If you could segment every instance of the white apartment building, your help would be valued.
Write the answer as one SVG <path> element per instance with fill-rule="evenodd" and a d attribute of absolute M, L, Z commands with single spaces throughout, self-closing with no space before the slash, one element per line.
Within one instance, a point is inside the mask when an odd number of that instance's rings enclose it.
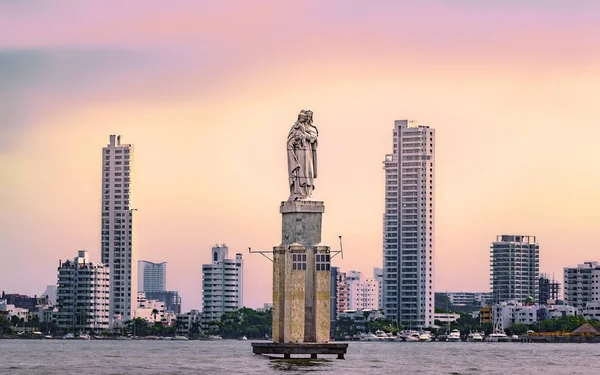
<path fill-rule="evenodd" d="M 349 295 L 348 284 L 345 272 L 341 272 L 337 271 L 336 282 L 336 315 L 338 315 L 349 309 L 348 301 L 349 299 Z"/>
<path fill-rule="evenodd" d="M 24 319 L 24 322 L 28 322 L 29 316 L 29 311 L 27 308 L 23 308 L 17 307 L 13 304 L 8 304 L 6 299 L 0 299 L 0 312 L 6 313 L 9 317 L 16 316 L 20 319 Z"/>
<path fill-rule="evenodd" d="M 498 322 L 501 329 L 505 329 L 514 324 L 522 324 L 529 325 L 538 321 L 537 312 L 539 308 L 536 304 L 526 305 L 516 300 L 509 300 L 494 305 L 492 310 L 493 320 L 494 323 Z"/>
<path fill-rule="evenodd" d="M 434 295 L 435 203 L 435 130 L 427 126 L 417 125 L 414 121 L 396 120 L 394 124 L 393 137 L 393 153 L 386 155 L 384 163 L 385 177 L 385 211 L 383 219 L 383 267 L 384 271 L 383 306 L 386 317 L 398 324 L 425 327 L 434 326 Z"/>
<path fill-rule="evenodd" d="M 492 302 L 492 293 L 488 292 L 449 292 L 444 294 L 446 294 L 451 304 L 458 306 L 486 306 Z"/>
<path fill-rule="evenodd" d="M 161 292 L 166 291 L 166 272 L 167 262 L 156 263 L 143 260 L 138 260 L 138 292 Z"/>
<path fill-rule="evenodd" d="M 154 324 L 153 323 L 165 321 L 165 303 L 160 301 L 154 300 L 148 300 L 144 292 L 138 292 L 137 304 L 137 308 L 135 309 L 134 318 L 140 318 L 144 319 L 150 323 Z"/>
<path fill-rule="evenodd" d="M 208 323 L 212 321 L 219 321 L 224 313 L 231 312 L 243 307 L 243 268 L 242 253 L 237 253 L 235 259 L 227 259 L 228 255 L 228 248 L 225 244 L 219 245 L 218 244 L 212 247 L 211 257 L 212 263 L 202 265 L 203 279 L 203 305 L 202 318 L 203 328 L 206 328 Z"/>
<path fill-rule="evenodd" d="M 378 308 L 379 310 L 383 310 L 383 300 L 384 302 L 383 293 L 383 281 L 384 277 L 383 268 L 375 267 L 374 270 L 374 279 L 378 281 Z"/>
<path fill-rule="evenodd" d="M 362 310 L 366 309 L 371 310 L 378 310 L 378 296 L 379 284 L 377 280 L 373 279 L 366 279 L 361 272 L 354 271 L 350 271 L 346 274 L 346 278 L 348 297 L 347 310 Z"/>
<path fill-rule="evenodd" d="M 73 261 L 69 260 L 59 263 L 58 271 L 57 294 L 58 310 L 55 314 L 58 327 L 72 329 L 73 331 L 107 329 L 109 328 L 109 302 L 110 274 L 108 266 L 102 263 L 90 261 L 88 252 L 84 250 L 79 250 L 78 255 Z"/>
<path fill-rule="evenodd" d="M 573 268 L 564 267 L 564 295 L 565 303 L 581 309 L 585 308 L 590 302 L 600 302 L 600 264 L 596 261 L 591 261 L 580 264 Z"/>
<path fill-rule="evenodd" d="M 124 322 L 132 319 L 134 311 L 137 305 L 137 261 L 133 241 L 133 210 L 131 206 L 131 173 L 133 153 L 132 144 L 121 144 L 121 135 L 110 135 L 110 142 L 102 151 L 102 178 L 101 261 L 109 266 L 111 272 L 110 277 L 110 299 L 109 320 L 112 327 L 116 321 Z"/>
<path fill-rule="evenodd" d="M 490 266 L 491 272 L 491 286 L 494 303 L 516 300 L 523 303 L 528 297 L 532 297 L 536 300 L 539 299 L 539 245 L 536 241 L 536 237 L 527 235 L 498 235 L 495 242 L 492 243 L 491 248 Z"/>

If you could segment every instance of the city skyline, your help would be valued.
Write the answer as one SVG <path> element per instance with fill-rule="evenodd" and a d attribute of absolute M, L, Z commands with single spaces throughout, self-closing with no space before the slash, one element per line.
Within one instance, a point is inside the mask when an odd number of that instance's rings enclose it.
<path fill-rule="evenodd" d="M 393 120 L 411 118 L 436 129 L 436 291 L 489 291 L 489 240 L 502 233 L 535 234 L 540 244 L 540 271 L 561 276 L 564 268 L 597 259 L 594 239 L 600 217 L 598 149 L 584 141 L 600 137 L 600 117 L 592 100 L 600 79 L 596 38 L 600 31 L 594 17 L 600 5 L 581 1 L 579 7 L 559 4 L 521 5 L 491 2 L 489 6 L 449 6 L 438 0 L 407 6 L 388 3 L 375 7 L 351 3 L 341 12 L 328 3 L 277 5 L 258 11 L 242 7 L 231 14 L 216 6 L 183 5 L 174 7 L 132 1 L 119 11 L 91 2 L 86 9 L 60 2 L 52 6 L 24 2 L 0 4 L 0 22 L 13 32 L 0 35 L 0 105 L 0 245 L 7 268 L 0 277 L 0 289 L 34 296 L 56 280 L 57 259 L 71 259 L 77 249 L 87 249 L 92 259 L 99 260 L 100 194 L 99 156 L 109 134 L 120 134 L 136 148 L 134 205 L 138 259 L 154 259 L 169 262 L 169 287 L 182 295 L 185 311 L 201 307 L 201 265 L 210 261 L 207 251 L 215 242 L 226 242 L 233 253 L 244 253 L 247 303 L 255 308 L 270 300 L 270 262 L 246 252 L 247 247 L 270 249 L 280 234 L 278 202 L 286 199 L 284 140 L 299 108 L 311 107 L 320 133 L 319 177 L 314 195 L 327 203 L 323 224 L 323 240 L 336 250 L 338 234 L 344 236 L 344 260 L 337 256 L 333 265 L 365 272 L 381 265 L 383 195 L 385 179 L 380 156 L 388 152 Z M 298 30 L 290 25 L 300 16 L 311 26 Z M 580 137 L 567 141 L 569 126 Z M 128 18 L 118 18 L 121 11 L 131 11 Z M 32 276 L 21 277 L 25 268 Z M 430 26 L 419 27 L 424 18 Z"/>

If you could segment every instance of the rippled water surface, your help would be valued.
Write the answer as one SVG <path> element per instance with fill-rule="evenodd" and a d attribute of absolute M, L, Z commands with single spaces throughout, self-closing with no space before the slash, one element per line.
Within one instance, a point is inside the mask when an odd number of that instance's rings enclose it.
<path fill-rule="evenodd" d="M 316 359 L 274 359 L 252 354 L 250 341 L 103 341 L 39 340 L 0 340 L 0 374 L 103 374 L 216 374 L 235 373 L 256 374 L 292 373 L 379 374 L 516 374 L 520 375 L 535 374 L 600 374 L 600 344 L 533 344 L 511 343 L 395 343 L 351 342 L 345 360 L 338 360 L 333 356 Z"/>

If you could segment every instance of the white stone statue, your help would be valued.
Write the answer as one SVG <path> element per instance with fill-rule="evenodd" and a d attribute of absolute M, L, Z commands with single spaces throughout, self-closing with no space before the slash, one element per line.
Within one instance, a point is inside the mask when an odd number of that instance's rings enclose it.
<path fill-rule="evenodd" d="M 318 130 L 313 124 L 313 112 L 310 110 L 302 110 L 299 114 L 296 122 L 292 127 L 289 133 L 287 140 L 288 176 L 289 176 L 290 196 L 288 200 L 309 199 L 314 189 L 314 180 L 317 176 L 317 144 Z"/>

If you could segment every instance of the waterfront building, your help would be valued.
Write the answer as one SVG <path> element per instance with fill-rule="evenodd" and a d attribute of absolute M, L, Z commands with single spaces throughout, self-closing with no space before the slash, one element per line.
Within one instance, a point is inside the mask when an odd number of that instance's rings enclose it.
<path fill-rule="evenodd" d="M 9 304 L 6 299 L 0 299 L 0 315 L 7 315 L 9 318 L 16 315 L 19 319 L 23 319 L 24 322 L 28 322 L 29 316 L 29 309 L 25 308 L 18 307 L 13 304 Z"/>
<path fill-rule="evenodd" d="M 111 272 L 110 277 L 110 297 L 109 320 L 112 327 L 117 320 L 122 322 L 132 320 L 134 310 L 137 305 L 137 261 L 133 241 L 133 210 L 131 206 L 131 175 L 133 146 L 129 144 L 121 144 L 121 135 L 110 135 L 109 144 L 103 148 L 102 158 L 101 255 L 101 261 L 108 266 Z"/>
<path fill-rule="evenodd" d="M 177 334 L 187 336 L 192 332 L 197 331 L 199 334 L 201 331 L 201 327 L 202 313 L 197 310 L 193 309 L 186 313 L 177 315 L 176 324 L 176 330 Z"/>
<path fill-rule="evenodd" d="M 78 256 L 72 260 L 60 261 L 58 269 L 57 296 L 57 311 L 55 315 L 58 327 L 70 329 L 74 331 L 109 329 L 109 307 L 110 275 L 108 266 L 102 263 L 90 261 L 88 252 L 84 250 L 78 250 Z"/>
<path fill-rule="evenodd" d="M 346 273 L 338 271 L 336 279 L 336 316 L 340 314 L 344 311 L 349 309 L 348 298 L 349 293 L 347 280 L 346 277 Z"/>
<path fill-rule="evenodd" d="M 377 280 L 378 284 L 378 294 L 377 292 L 378 300 L 378 307 L 377 305 L 378 310 L 383 310 L 383 300 L 384 302 L 383 293 L 383 283 L 384 277 L 383 268 L 378 267 L 374 267 L 374 279 Z"/>
<path fill-rule="evenodd" d="M 138 264 L 138 291 L 145 292 L 162 292 L 166 291 L 166 272 L 167 262 L 156 263 L 139 259 Z"/>
<path fill-rule="evenodd" d="M 539 298 L 539 286 L 538 282 L 539 270 L 539 245 L 536 241 L 536 237 L 527 235 L 498 235 L 496 239 L 491 246 L 491 286 L 493 298 L 495 303 L 516 300 L 523 303 L 528 297 Z"/>
<path fill-rule="evenodd" d="M 443 323 L 449 323 L 457 321 L 460 317 L 460 314 L 450 313 L 434 313 L 434 319 Z"/>
<path fill-rule="evenodd" d="M 550 301 L 555 301 L 559 299 L 560 283 L 554 280 L 554 278 L 550 279 L 550 277 L 545 273 L 541 273 L 539 279 L 539 296 L 538 300 L 540 304 L 546 304 Z"/>
<path fill-rule="evenodd" d="M 501 329 L 505 329 L 514 324 L 519 324 L 530 325 L 538 321 L 538 306 L 532 303 L 524 304 L 516 300 L 509 300 L 498 303 L 493 306 L 493 320 L 494 324 L 499 323 Z"/>
<path fill-rule="evenodd" d="M 346 274 L 346 281 L 348 288 L 348 310 L 362 310 L 366 309 L 371 310 L 378 310 L 378 292 L 379 286 L 377 280 L 371 278 L 367 279 L 363 276 L 362 272 L 355 271 L 351 271 Z"/>
<path fill-rule="evenodd" d="M 145 292 L 146 299 L 159 301 L 164 303 L 167 312 L 172 312 L 176 314 L 180 314 L 181 310 L 182 300 L 177 291 L 156 291 L 152 292 Z"/>
<path fill-rule="evenodd" d="M 477 306 L 481 307 L 488 306 L 492 301 L 492 293 L 488 292 L 450 292 L 444 293 L 448 298 L 450 303 L 455 306 Z"/>
<path fill-rule="evenodd" d="M 376 320 L 385 319 L 385 316 L 380 313 L 379 310 L 365 309 L 356 310 L 350 309 L 342 312 L 338 315 L 338 319 L 344 318 L 349 319 L 353 322 L 354 328 L 359 332 L 367 332 L 366 323 L 372 321 Z"/>
<path fill-rule="evenodd" d="M 564 267 L 564 299 L 566 304 L 571 305 L 582 310 L 589 302 L 600 302 L 600 264 L 596 261 L 589 261 L 572 268 Z"/>
<path fill-rule="evenodd" d="M 237 253 L 235 259 L 228 259 L 228 248 L 225 244 L 219 245 L 218 244 L 212 247 L 211 255 L 212 263 L 202 265 L 203 279 L 203 302 L 202 321 L 203 327 L 207 327 L 208 323 L 212 321 L 219 321 L 224 313 L 231 312 L 243 307 L 243 268 L 242 253 Z"/>
<path fill-rule="evenodd" d="M 138 292 L 137 305 L 134 314 L 134 318 L 140 318 L 144 319 L 150 323 L 153 324 L 153 323 L 165 321 L 165 311 L 166 313 L 165 303 L 157 300 L 147 299 L 146 294 L 142 292 Z"/>
<path fill-rule="evenodd" d="M 385 211 L 383 219 L 383 265 L 384 281 L 383 292 L 385 316 L 396 324 L 417 327 L 429 327 L 434 325 L 434 286 L 435 210 L 435 130 L 428 126 L 418 125 L 413 121 L 403 120 L 396 120 L 394 124 L 393 137 L 393 153 L 386 155 L 384 162 L 385 178 Z"/>

